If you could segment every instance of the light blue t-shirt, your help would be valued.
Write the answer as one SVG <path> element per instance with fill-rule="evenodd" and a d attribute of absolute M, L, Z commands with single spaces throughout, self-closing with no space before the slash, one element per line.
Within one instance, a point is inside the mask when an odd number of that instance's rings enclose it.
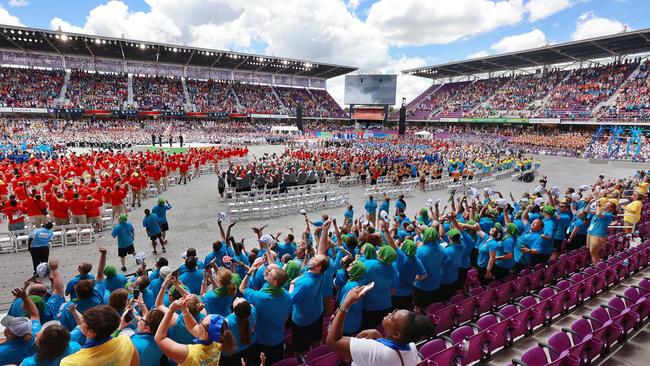
<path fill-rule="evenodd" d="M 344 323 L 343 332 L 345 334 L 352 334 L 358 332 L 361 328 L 363 308 L 363 300 L 362 300 L 350 306 Z M 348 281 L 343 287 L 341 291 L 341 299 L 344 299 L 347 294 L 352 288 L 365 285 L 367 282 L 364 277 L 363 277 L 356 281 Z"/>
<path fill-rule="evenodd" d="M 179 280 L 189 289 L 192 294 L 200 295 L 200 292 L 203 279 L 203 271 L 198 269 L 194 269 L 196 270 L 188 271 L 179 276 Z"/>
<path fill-rule="evenodd" d="M 163 354 L 156 343 L 154 339 L 154 335 L 150 334 L 140 334 L 136 333 L 130 338 L 133 344 L 138 352 L 140 359 L 140 366 L 159 366 L 161 363 L 161 359 Z"/>
<path fill-rule="evenodd" d="M 32 231 L 28 236 L 32 239 L 31 248 L 48 247 L 53 237 L 53 232 L 43 227 L 41 227 Z"/>
<path fill-rule="evenodd" d="M 149 215 L 144 217 L 143 220 L 143 227 L 145 227 L 148 236 L 153 236 L 158 234 L 161 233 L 161 230 L 158 216 L 152 213 Z"/>
<path fill-rule="evenodd" d="M 607 237 L 607 228 L 613 220 L 614 218 L 613 214 L 609 212 L 604 212 L 602 217 L 595 215 L 592 217 L 590 225 L 588 229 L 588 234 L 593 236 L 602 237 Z"/>
<path fill-rule="evenodd" d="M 496 252 L 497 240 L 492 238 L 488 238 L 479 245 L 478 249 L 477 266 L 481 268 L 487 268 L 490 256 L 489 252 Z"/>
<path fill-rule="evenodd" d="M 134 239 L 134 228 L 131 223 L 127 222 L 122 222 L 115 225 L 111 232 L 111 237 L 116 238 L 117 236 L 118 244 L 118 248 L 126 248 L 133 245 Z"/>
<path fill-rule="evenodd" d="M 48 362 L 42 362 L 38 361 L 36 355 L 26 358 L 22 362 L 21 366 L 59 366 L 62 359 L 67 356 L 75 353 L 79 351 L 82 347 L 76 342 L 70 341 L 67 348 L 62 355 Z M 146 365 L 141 363 L 140 365 Z"/>
<path fill-rule="evenodd" d="M 262 290 L 259 291 L 247 288 L 244 293 L 244 298 L 257 308 L 258 316 L 255 337 L 255 342 L 267 346 L 274 346 L 284 342 L 285 332 L 285 324 L 287 319 L 291 313 L 292 307 L 291 295 L 285 291 L 278 295 L 275 295 Z"/>
<path fill-rule="evenodd" d="M 35 336 L 41 329 L 41 323 L 36 320 L 32 320 L 32 337 L 28 341 L 23 338 L 17 338 L 9 340 L 2 344 L 0 344 L 0 365 L 13 364 L 20 364 L 24 359 L 34 355 L 36 353 Z"/>
<path fill-rule="evenodd" d="M 325 284 L 325 274 L 318 274 L 307 271 L 295 280 L 293 291 L 290 292 L 292 300 L 292 321 L 299 326 L 307 326 L 312 324 L 323 315 L 323 287 Z"/>
<path fill-rule="evenodd" d="M 247 349 L 253 344 L 254 340 L 254 333 L 256 325 L 257 317 L 257 311 L 255 306 L 251 305 L 251 312 L 250 316 L 248 320 L 248 328 L 251 333 L 250 342 L 247 344 L 243 344 L 241 339 L 240 326 L 237 316 L 233 313 L 227 316 L 226 320 L 228 324 L 228 328 L 233 335 L 236 341 L 237 347 L 233 354 L 235 354 Z"/>
<path fill-rule="evenodd" d="M 158 204 L 154 206 L 151 210 L 151 212 L 157 216 L 160 224 L 168 223 L 166 215 L 166 212 L 171 209 L 171 205 L 170 205 L 166 203 L 162 205 Z"/>
<path fill-rule="evenodd" d="M 365 203 L 364 207 L 367 213 L 372 214 L 376 213 L 377 208 L 377 204 L 374 200 L 370 200 Z"/>
<path fill-rule="evenodd" d="M 231 306 L 233 301 L 233 297 L 228 294 L 223 294 L 222 296 L 218 296 L 217 292 L 214 290 L 206 292 L 206 293 L 203 297 L 203 302 L 209 314 L 218 314 L 224 316 L 228 316 L 231 312 Z"/>
<path fill-rule="evenodd" d="M 458 278 L 458 270 L 460 266 L 462 261 L 463 251 L 463 247 L 460 243 L 458 244 L 449 244 L 444 250 L 445 255 L 443 261 L 441 271 L 441 283 L 447 285 L 456 282 Z"/>
<path fill-rule="evenodd" d="M 363 305 L 363 310 L 372 311 L 384 310 L 391 307 L 391 290 L 397 287 L 399 275 L 393 266 L 382 262 L 376 259 L 370 259 L 365 261 L 366 271 L 366 279 L 368 283 L 374 282 L 374 287 L 365 295 Z"/>
<path fill-rule="evenodd" d="M 413 292 L 414 283 L 416 275 L 426 275 L 426 270 L 420 260 L 415 255 L 411 257 L 407 256 L 400 248 L 396 248 L 397 258 L 392 264 L 398 274 L 398 283 L 393 295 L 401 297 L 411 295 Z"/>
<path fill-rule="evenodd" d="M 425 243 L 421 246 L 417 248 L 416 257 L 421 261 L 425 268 L 427 276 L 425 279 L 415 282 L 415 287 L 423 291 L 433 291 L 439 288 L 441 280 L 441 269 L 444 256 L 444 250 L 438 242 L 431 242 L 429 243 Z"/>
<path fill-rule="evenodd" d="M 509 253 L 513 253 L 516 240 L 513 236 L 507 235 L 503 240 L 498 242 L 496 248 L 496 256 L 498 257 L 506 255 Z M 502 259 L 494 261 L 496 265 L 502 268 L 511 269 L 515 265 L 514 253 L 512 259 Z"/>

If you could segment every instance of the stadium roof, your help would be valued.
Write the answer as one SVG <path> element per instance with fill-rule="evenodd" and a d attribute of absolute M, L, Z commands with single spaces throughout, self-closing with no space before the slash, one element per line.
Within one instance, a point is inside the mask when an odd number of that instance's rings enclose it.
<path fill-rule="evenodd" d="M 294 59 L 276 57 L 177 45 L 139 41 L 130 39 L 109 37 L 4 25 L 0 25 L 0 48 L 8 49 L 16 51 L 56 53 L 63 55 L 77 55 L 94 57 L 109 58 L 146 62 L 153 62 L 225 69 L 251 71 L 326 79 L 349 73 L 358 69 L 353 67 Z"/>
<path fill-rule="evenodd" d="M 538 67 L 557 64 L 583 61 L 616 56 L 650 52 L 650 29 L 645 29 L 612 35 L 548 46 L 521 51 L 430 66 L 401 71 L 406 74 L 435 79 L 487 73 L 507 70 Z"/>

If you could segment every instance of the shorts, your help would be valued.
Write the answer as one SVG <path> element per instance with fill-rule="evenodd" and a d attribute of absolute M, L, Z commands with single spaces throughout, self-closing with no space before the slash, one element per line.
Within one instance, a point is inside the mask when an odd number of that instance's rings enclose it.
<path fill-rule="evenodd" d="M 292 334 L 292 345 L 294 351 L 307 351 L 312 343 L 320 343 L 322 339 L 322 329 L 323 325 L 322 314 L 313 323 L 306 326 L 299 326 L 292 322 L 291 328 Z"/>
<path fill-rule="evenodd" d="M 560 253 L 562 250 L 564 240 L 562 239 L 554 239 L 553 242 L 553 252 Z"/>
<path fill-rule="evenodd" d="M 159 233 L 154 235 L 149 235 L 150 240 L 152 241 L 156 241 L 158 239 L 162 239 L 162 235 L 163 234 Z"/>
<path fill-rule="evenodd" d="M 122 248 L 118 248 L 118 257 L 125 257 L 130 254 L 134 254 L 135 250 L 133 245 L 130 246 Z"/>
<path fill-rule="evenodd" d="M 221 195 L 225 192 L 225 188 L 223 187 L 219 187 L 218 189 L 218 193 Z"/>
<path fill-rule="evenodd" d="M 418 288 L 414 286 L 413 292 L 414 298 L 414 302 L 415 306 L 422 309 L 426 309 L 426 307 L 440 300 L 439 294 L 438 294 L 437 290 L 431 291 L 425 291 Z"/>
<path fill-rule="evenodd" d="M 160 224 L 161 228 L 162 229 L 160 230 L 164 232 L 169 230 L 169 226 L 167 222 Z"/>
<path fill-rule="evenodd" d="M 86 221 L 87 223 L 92 225 L 93 224 L 101 224 L 101 218 L 100 216 L 96 216 L 94 217 L 87 217 Z"/>

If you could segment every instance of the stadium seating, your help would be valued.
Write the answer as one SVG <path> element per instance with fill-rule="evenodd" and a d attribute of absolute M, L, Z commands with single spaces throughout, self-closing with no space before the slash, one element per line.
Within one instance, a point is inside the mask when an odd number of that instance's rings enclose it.
<path fill-rule="evenodd" d="M 69 108 L 98 109 L 113 110 L 122 109 L 124 103 L 128 97 L 128 77 L 123 74 L 104 74 L 73 70 L 70 74 L 70 78 L 67 85 L 66 94 L 66 98 L 69 102 L 64 106 Z"/>
<path fill-rule="evenodd" d="M 145 110 L 159 110 L 182 111 L 185 103 L 185 97 L 180 78 L 157 77 L 133 76 L 134 102 L 137 103 L 138 109 Z"/>
<path fill-rule="evenodd" d="M 61 91 L 65 74 L 63 70 L 49 70 L 18 68 L 0 68 L 0 106 L 8 107 L 31 108 L 46 108 L 54 105 Z"/>
<path fill-rule="evenodd" d="M 224 112 L 233 113 L 237 112 L 237 105 L 229 83 L 224 81 L 206 80 L 208 81 L 189 79 L 186 82 L 191 103 L 196 106 L 197 111 L 204 112 Z"/>

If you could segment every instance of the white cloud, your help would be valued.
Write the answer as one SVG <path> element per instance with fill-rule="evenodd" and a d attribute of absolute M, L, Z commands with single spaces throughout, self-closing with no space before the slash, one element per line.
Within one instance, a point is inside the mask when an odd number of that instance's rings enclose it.
<path fill-rule="evenodd" d="M 347 5 L 350 9 L 355 10 L 359 7 L 359 5 L 365 0 L 349 0 Z"/>
<path fill-rule="evenodd" d="M 424 66 L 424 59 L 403 57 L 393 58 L 389 52 L 389 43 L 377 29 L 365 23 L 354 15 L 343 0 L 287 0 L 283 2 L 270 2 L 258 0 L 243 0 L 236 2 L 225 0 L 191 0 L 180 2 L 173 0 L 145 0 L 150 7 L 149 11 L 141 12 L 132 11 L 123 1 L 112 0 L 91 10 L 83 24 L 73 24 L 63 19 L 55 18 L 50 21 L 51 28 L 84 33 L 132 38 L 142 40 L 242 51 L 251 51 L 273 55 L 356 66 L 362 71 L 377 71 L 397 73 L 408 65 Z M 343 99 L 342 83 L 337 80 L 329 80 L 329 88 L 339 102 Z M 407 97 L 413 94 L 412 90 L 422 84 L 411 80 L 400 84 L 400 89 Z M 210 9 L 225 9 L 216 15 Z"/>
<path fill-rule="evenodd" d="M 28 5 L 29 4 L 28 0 L 9 0 L 8 4 L 12 7 L 23 7 Z"/>
<path fill-rule="evenodd" d="M 23 26 L 23 25 L 19 18 L 10 14 L 7 10 L 0 6 L 0 24 Z"/>
<path fill-rule="evenodd" d="M 490 55 L 490 53 L 484 50 L 482 50 L 468 55 L 467 57 L 468 59 L 479 58 L 485 57 Z"/>
<path fill-rule="evenodd" d="M 569 8 L 574 5 L 575 1 L 573 0 L 530 0 L 526 5 L 526 9 L 529 13 L 529 20 L 532 22 L 542 19 L 546 18 L 556 13 Z"/>
<path fill-rule="evenodd" d="M 576 29 L 571 36 L 571 40 L 576 40 L 585 39 L 619 33 L 625 30 L 625 29 L 630 30 L 629 26 L 617 20 L 613 19 L 598 17 L 592 12 L 586 12 L 578 18 Z"/>
<path fill-rule="evenodd" d="M 417 46 L 431 44 L 445 44 L 493 30 L 500 27 L 516 24 L 522 20 L 524 12 L 523 0 L 503 0 L 499 1 L 477 0 L 429 0 L 425 1 L 409 0 L 380 0 L 371 6 L 365 23 L 381 31 L 384 37 L 390 44 L 398 46 Z"/>
<path fill-rule="evenodd" d="M 506 37 L 505 37 L 490 46 L 490 49 L 498 53 L 506 53 L 539 47 L 548 44 L 548 41 L 544 33 L 540 29 L 535 29 L 530 32 Z"/>

